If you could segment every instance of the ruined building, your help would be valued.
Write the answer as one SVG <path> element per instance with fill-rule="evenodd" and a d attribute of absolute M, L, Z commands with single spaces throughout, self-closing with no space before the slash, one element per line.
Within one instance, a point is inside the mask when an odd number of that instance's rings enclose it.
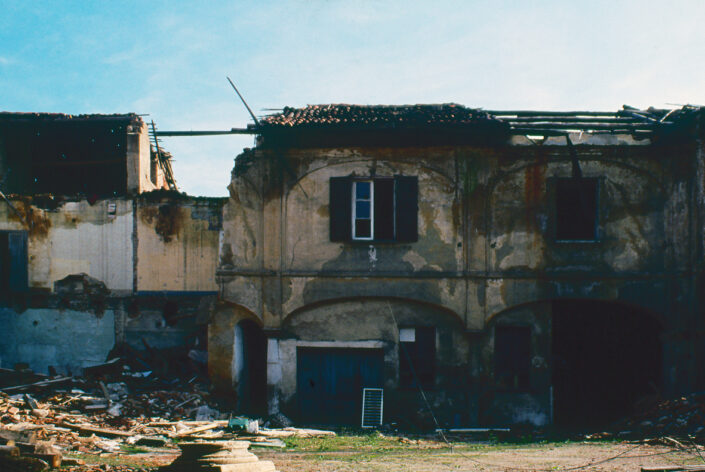
<path fill-rule="evenodd" d="M 38 372 L 81 373 L 82 368 L 105 362 L 109 351 L 123 342 L 139 349 L 184 346 L 205 352 L 207 315 L 218 293 L 215 278 L 222 199 L 193 198 L 176 193 L 168 154 L 151 147 L 147 126 L 138 115 L 71 115 L 40 113 L 4 113 L 0 113 L 0 188 L 3 200 L 0 204 L 0 324 L 4 338 L 0 342 L 0 367 L 12 368 L 19 362 Z"/>
<path fill-rule="evenodd" d="M 283 110 L 248 127 L 257 144 L 237 157 L 228 199 L 192 198 L 176 192 L 168 154 L 151 143 L 147 126 L 138 115 L 81 115 L 0 113 L 0 368 L 26 363 L 35 371 L 67 373 L 104 362 L 115 345 L 141 349 L 186 348 L 192 358 L 163 358 L 173 365 L 207 358 L 212 386 L 232 399 L 241 413 L 281 412 L 303 423 L 359 424 L 362 387 L 384 387 L 384 418 L 405 428 L 434 426 L 418 391 L 423 390 L 442 426 L 492 426 L 526 422 L 536 425 L 586 426 L 603 424 L 628 412 L 635 403 L 654 396 L 667 397 L 704 388 L 702 332 L 705 177 L 703 109 L 688 106 L 675 110 L 639 110 L 627 107 L 617 112 L 491 112 L 451 104 L 406 106 L 325 105 Z"/>
<path fill-rule="evenodd" d="M 325 105 L 283 110 L 250 127 L 258 144 L 237 157 L 225 207 L 217 273 L 220 299 L 209 325 L 209 368 L 212 382 L 221 389 L 235 391 L 241 408 L 278 410 L 300 421 L 359 424 L 362 387 L 385 388 L 385 419 L 406 426 L 432 426 L 417 387 L 422 386 L 441 423 L 450 426 L 497 425 L 516 423 L 574 425 L 601 424 L 627 412 L 640 399 L 702 389 L 704 187 L 703 110 L 691 106 L 672 111 L 624 109 L 617 112 L 491 112 L 451 104 L 408 106 Z"/>

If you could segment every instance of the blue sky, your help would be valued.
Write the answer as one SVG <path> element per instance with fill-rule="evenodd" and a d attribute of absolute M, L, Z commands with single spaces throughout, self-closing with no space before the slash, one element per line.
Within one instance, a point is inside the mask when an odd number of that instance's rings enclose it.
<path fill-rule="evenodd" d="M 615 110 L 626 104 L 642 107 L 689 103 L 705 105 L 705 1 L 692 1 L 425 1 L 206 1 L 0 1 L 0 110 L 62 112 L 71 114 L 129 112 L 151 115 L 161 130 L 211 129 L 218 130 L 246 126 L 251 120 L 224 77 L 231 76 L 257 115 L 267 113 L 264 109 L 322 103 L 392 104 L 453 102 L 490 109 L 580 109 Z M 254 142 L 250 136 L 164 138 L 164 147 L 174 154 L 177 184 L 191 195 L 225 196 L 235 155 Z"/>

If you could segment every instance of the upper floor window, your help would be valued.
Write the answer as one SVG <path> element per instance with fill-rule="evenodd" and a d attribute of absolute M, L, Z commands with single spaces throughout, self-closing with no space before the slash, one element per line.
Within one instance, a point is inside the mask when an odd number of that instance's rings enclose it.
<path fill-rule="evenodd" d="M 418 240 L 417 220 L 418 202 L 418 177 L 396 176 L 392 178 L 355 179 L 351 177 L 335 177 L 330 179 L 330 237 L 332 241 L 404 241 L 409 242 Z"/>
<path fill-rule="evenodd" d="M 555 180 L 555 235 L 557 240 L 568 241 L 593 241 L 597 239 L 598 208 L 598 178 L 560 178 Z"/>

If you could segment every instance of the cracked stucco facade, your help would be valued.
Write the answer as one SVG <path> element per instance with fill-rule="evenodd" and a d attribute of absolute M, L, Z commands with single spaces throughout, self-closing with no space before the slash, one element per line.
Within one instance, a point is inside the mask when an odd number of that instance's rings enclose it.
<path fill-rule="evenodd" d="M 414 395 L 398 389 L 398 332 L 388 313 L 395 311 L 399 325 L 420 323 L 436 327 L 436 388 L 428 395 L 448 423 L 476 424 L 495 421 L 550 423 L 551 300 L 599 300 L 634 306 L 663 325 L 663 391 L 671 394 L 694 390 L 702 381 L 696 359 L 701 347 L 696 333 L 702 330 L 700 294 L 703 246 L 703 143 L 698 141 L 661 146 L 623 136 L 595 138 L 572 136 L 583 176 L 598 179 L 598 228 L 595 242 L 559 242 L 555 241 L 554 179 L 571 176 L 572 162 L 564 138 L 551 138 L 539 146 L 520 136 L 501 146 L 362 147 L 285 149 L 255 148 L 238 157 L 224 214 L 218 269 L 221 305 L 210 326 L 211 376 L 218 386 L 229 389 L 239 381 L 233 367 L 232 328 L 240 319 L 255 319 L 268 337 L 269 410 L 296 415 L 296 346 L 381 347 L 384 352 L 385 388 L 400 400 Z M 418 242 L 408 243 L 331 243 L 329 235 L 329 179 L 336 176 L 389 177 L 396 175 L 418 176 Z M 531 393 L 501 394 L 493 390 L 493 327 L 500 322 L 532 326 Z M 282 159 L 292 171 L 283 170 Z"/>

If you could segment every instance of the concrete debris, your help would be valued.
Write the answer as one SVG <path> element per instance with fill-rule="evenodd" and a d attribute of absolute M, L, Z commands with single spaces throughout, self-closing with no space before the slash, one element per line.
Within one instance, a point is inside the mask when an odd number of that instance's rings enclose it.
<path fill-rule="evenodd" d="M 227 472 L 239 470 L 245 470 L 253 472 L 276 472 L 274 464 L 269 461 L 261 461 L 253 454 L 248 451 L 250 443 L 246 441 L 220 441 L 218 442 L 186 442 L 178 444 L 182 454 L 170 465 L 159 469 L 164 472 L 190 472 L 198 470 L 207 470 L 215 472 Z"/>
<path fill-rule="evenodd" d="M 125 361 L 107 363 L 93 370 L 91 377 L 83 378 L 76 377 L 62 378 L 60 383 L 50 378 L 24 385 L 18 390 L 0 371 L 0 385 L 14 395 L 0 391 L 0 470 L 42 470 L 62 466 L 62 470 L 77 472 L 106 471 L 65 459 L 71 454 L 119 455 L 132 453 L 130 448 L 145 447 L 175 453 L 176 441 L 188 440 L 213 441 L 225 444 L 234 439 L 247 439 L 261 447 L 286 447 L 279 438 L 325 436 L 336 435 L 332 432 L 288 427 L 282 430 L 259 428 L 259 420 L 240 417 L 245 427 L 241 429 L 228 427 L 234 415 L 221 409 L 208 392 L 208 385 L 198 382 L 190 383 L 176 379 L 162 380 L 153 376 L 145 378 L 125 375 L 115 365 L 124 366 Z M 138 469 L 124 468 L 111 468 L 110 470 L 132 472 Z M 288 418 L 282 417 L 275 420 L 290 422 Z"/>
<path fill-rule="evenodd" d="M 694 438 L 699 444 L 705 442 L 705 391 L 678 398 L 660 401 L 653 399 L 644 401 L 638 405 L 636 414 L 615 424 L 615 429 L 622 432 L 621 434 L 642 437 L 658 437 L 669 436 L 677 438 Z"/>

